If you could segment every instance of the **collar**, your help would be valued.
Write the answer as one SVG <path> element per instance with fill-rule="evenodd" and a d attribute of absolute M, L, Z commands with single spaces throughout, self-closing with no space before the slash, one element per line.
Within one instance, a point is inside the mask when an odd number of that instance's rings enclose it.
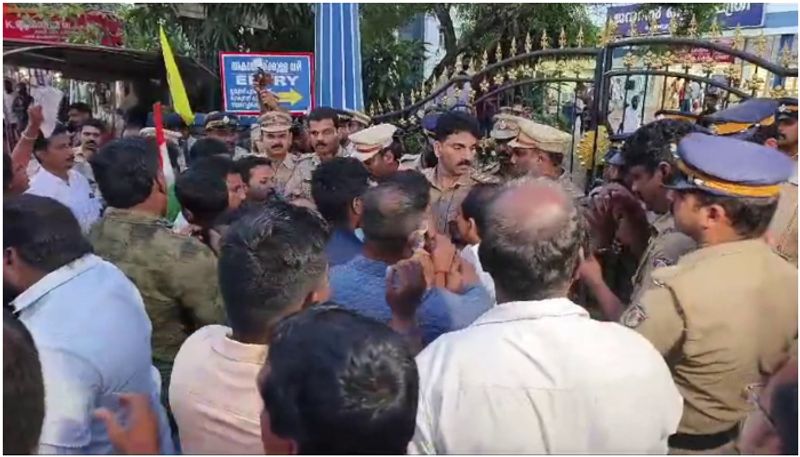
<path fill-rule="evenodd" d="M 74 180 L 74 176 L 77 172 L 71 169 L 67 172 L 68 177 L 67 181 L 65 181 L 59 177 L 49 171 L 43 167 L 40 167 L 37 174 L 42 176 L 38 178 L 39 180 L 44 179 L 51 182 L 64 185 L 69 187 L 71 182 Z"/>
<path fill-rule="evenodd" d="M 123 209 L 108 207 L 103 216 L 109 219 L 124 221 L 128 222 L 147 223 L 147 222 L 160 223 L 167 222 L 161 217 L 153 214 L 127 209 Z"/>
<path fill-rule="evenodd" d="M 470 185 L 471 177 L 470 173 L 465 174 L 460 176 L 458 179 L 450 189 L 444 189 L 438 185 L 437 179 L 438 165 L 437 166 L 425 169 L 422 172 L 427 179 L 431 185 L 433 187 L 440 191 L 450 190 L 466 185 Z"/>
<path fill-rule="evenodd" d="M 347 265 L 351 266 L 356 271 L 365 275 L 372 276 L 385 277 L 389 264 L 381 261 L 369 259 L 362 254 L 358 254 Z"/>
<path fill-rule="evenodd" d="M 707 259 L 721 257 L 750 251 L 751 252 L 765 249 L 769 249 L 765 242 L 761 238 L 729 242 L 711 246 L 702 247 L 681 257 L 678 262 L 678 266 L 692 266 Z"/>
<path fill-rule="evenodd" d="M 549 299 L 535 301 L 525 301 L 509 302 L 497 305 L 491 308 L 478 318 L 472 325 L 474 326 L 501 323 L 522 320 L 533 320 L 550 317 L 560 317 L 575 316 L 589 318 L 589 313 L 583 308 L 575 304 L 565 297 Z"/>
<path fill-rule="evenodd" d="M 215 332 L 215 336 L 211 341 L 211 345 L 213 350 L 225 358 L 233 361 L 259 365 L 263 365 L 266 359 L 268 347 L 267 345 L 247 344 L 236 341 L 230 338 L 232 332 L 229 327 L 219 326 L 221 331 Z"/>
<path fill-rule="evenodd" d="M 361 240 L 355 235 L 355 231 L 347 229 L 341 228 L 334 228 L 331 234 L 331 238 L 335 237 L 334 236 L 358 242 L 360 244 L 362 244 Z"/>
<path fill-rule="evenodd" d="M 671 212 L 668 212 L 657 216 L 652 223 L 653 228 L 657 234 L 662 234 L 668 231 L 671 231 L 675 229 L 675 222 Z"/>
<path fill-rule="evenodd" d="M 11 304 L 17 314 L 21 312 L 34 303 L 53 290 L 99 264 L 103 260 L 92 254 L 87 254 L 58 269 L 47 274 L 18 296 Z"/>

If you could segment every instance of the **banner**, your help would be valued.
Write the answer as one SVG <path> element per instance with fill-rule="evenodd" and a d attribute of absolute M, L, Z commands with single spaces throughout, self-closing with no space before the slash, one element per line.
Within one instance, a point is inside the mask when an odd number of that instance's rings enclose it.
<path fill-rule="evenodd" d="M 655 16 L 660 26 L 660 33 L 669 33 L 669 23 L 674 14 L 678 14 L 671 7 L 659 6 L 648 12 L 640 11 L 640 4 L 628 4 L 630 5 L 612 6 L 608 8 L 607 18 L 617 25 L 617 33 L 622 36 L 629 36 L 632 23 L 636 26 L 640 35 L 648 32 L 651 19 Z M 717 20 L 721 29 L 732 29 L 738 26 L 743 28 L 762 27 L 764 20 L 764 3 L 726 3 L 720 5 Z"/>
<path fill-rule="evenodd" d="M 253 76 L 259 68 L 271 74 L 274 80 L 273 85 L 266 87 L 279 97 L 281 107 L 294 114 L 307 113 L 314 107 L 314 78 L 313 53 L 250 53 L 220 52 L 220 67 L 223 98 L 223 110 L 226 112 L 245 115 L 260 115 L 260 103 L 253 87 Z"/>
<path fill-rule="evenodd" d="M 21 8 L 3 4 L 3 38 L 9 40 L 22 40 L 49 43 L 66 43 L 74 36 L 83 32 L 86 27 L 95 27 L 103 33 L 101 44 L 105 46 L 116 47 L 121 47 L 123 43 L 123 26 L 120 20 L 112 14 L 94 11 L 88 12 L 71 19 L 53 18 L 48 19 L 33 15 L 35 10 L 30 8 Z"/>

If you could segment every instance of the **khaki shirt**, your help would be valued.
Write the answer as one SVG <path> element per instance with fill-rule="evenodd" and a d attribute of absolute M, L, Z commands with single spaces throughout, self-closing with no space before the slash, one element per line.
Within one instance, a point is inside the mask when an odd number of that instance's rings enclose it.
<path fill-rule="evenodd" d="M 313 204 L 313 199 L 311 189 L 312 173 L 319 165 L 321 161 L 316 153 L 308 153 L 300 156 L 296 161 L 294 165 L 295 169 L 292 173 L 291 177 L 287 182 L 284 189 L 284 194 L 287 198 L 294 199 L 306 199 Z M 340 146 L 336 157 L 348 157 L 349 155 L 345 149 Z"/>
<path fill-rule="evenodd" d="M 293 154 L 287 154 L 283 160 L 278 165 L 276 160 L 270 158 L 273 162 L 273 168 L 275 173 L 272 179 L 276 190 L 281 193 L 285 193 L 286 187 L 289 181 L 291 181 L 294 175 L 298 171 L 297 163 L 302 160 L 300 157 Z"/>
<path fill-rule="evenodd" d="M 454 186 L 448 189 L 441 188 L 437 182 L 436 177 L 438 167 L 434 167 L 421 170 L 421 173 L 426 177 L 430 184 L 431 209 L 437 231 L 442 234 L 449 235 L 448 223 L 454 220 L 461 204 L 473 186 L 479 183 L 495 183 L 499 181 L 496 177 L 485 175 L 476 171 L 461 176 Z"/>
<path fill-rule="evenodd" d="M 780 195 L 777 208 L 767 231 L 773 236 L 776 243 L 776 251 L 784 258 L 798 267 L 798 228 L 797 224 L 798 214 L 798 187 L 796 183 L 783 183 L 781 187 Z"/>
<path fill-rule="evenodd" d="M 420 171 L 422 170 L 421 161 L 421 154 L 414 155 L 410 154 L 405 154 L 399 159 L 399 163 L 398 170 L 400 171 L 411 170 Z"/>
<path fill-rule="evenodd" d="M 652 234 L 647 247 L 640 260 L 637 270 L 633 277 L 633 291 L 631 295 L 631 302 L 636 303 L 644 291 L 651 287 L 652 283 L 651 275 L 656 268 L 675 265 L 681 256 L 696 249 L 696 243 L 692 238 L 676 229 L 673 217 L 670 212 L 657 216 L 652 225 Z"/>
<path fill-rule="evenodd" d="M 301 156 L 295 160 L 293 165 L 289 165 L 292 167 L 291 176 L 287 181 L 283 190 L 285 196 L 290 199 L 303 198 L 313 201 L 311 193 L 311 184 L 312 174 L 321 161 L 314 153 Z"/>
<path fill-rule="evenodd" d="M 750 409 L 746 393 L 779 368 L 797 344 L 797 270 L 774 253 L 762 239 L 726 243 L 702 248 L 682 257 L 675 266 L 658 269 L 652 273 L 653 287 L 646 291 L 639 302 L 631 306 L 621 317 L 621 323 L 644 335 L 665 358 L 684 401 L 684 410 L 678 432 L 690 434 L 712 434 L 730 429 L 743 419 Z"/>
<path fill-rule="evenodd" d="M 142 296 L 147 313 L 152 323 L 153 358 L 171 363 L 185 339 L 197 329 L 208 324 L 225 323 L 225 314 L 218 286 L 217 260 L 210 248 L 193 238 L 172 233 L 169 223 L 155 216 L 132 211 L 108 208 L 103 218 L 94 225 L 89 236 L 96 254 L 113 263 L 125 273 L 137 287 Z"/>
<path fill-rule="evenodd" d="M 558 181 L 566 191 L 572 198 L 577 199 L 583 197 L 584 193 L 577 188 L 572 181 L 569 171 L 564 170 L 558 178 L 555 179 Z"/>

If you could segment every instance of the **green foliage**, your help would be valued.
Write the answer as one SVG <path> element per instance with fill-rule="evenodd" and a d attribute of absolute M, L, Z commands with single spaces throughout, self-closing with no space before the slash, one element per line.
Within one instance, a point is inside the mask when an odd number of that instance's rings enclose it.
<path fill-rule="evenodd" d="M 407 94 L 419 83 L 424 57 L 424 44 L 418 41 L 400 40 L 389 34 L 375 38 L 367 45 L 362 42 L 362 77 L 364 84 L 366 106 L 375 101 L 391 100 L 398 105 L 397 97 L 402 93 Z"/>

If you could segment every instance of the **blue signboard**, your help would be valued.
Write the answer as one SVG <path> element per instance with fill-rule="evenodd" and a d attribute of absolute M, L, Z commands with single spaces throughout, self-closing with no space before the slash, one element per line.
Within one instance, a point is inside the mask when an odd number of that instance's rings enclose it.
<path fill-rule="evenodd" d="M 631 4 L 629 5 L 613 6 L 608 8 L 608 18 L 617 26 L 617 34 L 623 36 L 630 36 L 630 26 L 635 23 L 638 33 L 643 34 L 649 31 L 650 22 L 654 16 L 660 25 L 660 33 L 668 33 L 669 22 L 676 13 L 670 6 L 659 6 L 647 12 L 640 11 L 640 4 Z M 743 28 L 754 27 L 762 27 L 764 19 L 764 3 L 726 3 L 720 5 L 717 20 L 721 29 L 732 29 L 738 26 Z"/>
<path fill-rule="evenodd" d="M 258 115 L 260 111 L 260 104 L 253 87 L 253 76 L 260 68 L 272 75 L 274 82 L 267 88 L 278 96 L 281 106 L 292 113 L 308 113 L 314 106 L 314 71 L 313 67 L 314 59 L 312 53 L 246 53 L 220 52 L 220 67 L 223 97 L 223 109 L 227 112 L 245 115 Z"/>

